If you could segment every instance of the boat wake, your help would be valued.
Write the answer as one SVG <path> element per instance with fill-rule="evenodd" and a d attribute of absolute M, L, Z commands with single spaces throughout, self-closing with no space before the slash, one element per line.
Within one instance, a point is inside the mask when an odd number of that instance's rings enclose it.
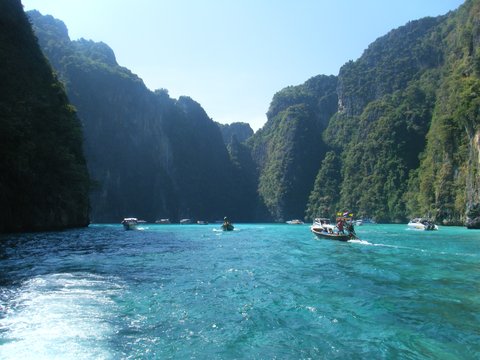
<path fill-rule="evenodd" d="M 7 297 L 3 302 L 5 309 L 0 325 L 0 358 L 5 359 L 31 358 L 42 359 L 62 358 L 66 359 L 91 358 L 109 358 L 108 343 L 115 333 L 113 324 L 115 304 L 111 297 L 120 290 L 119 286 L 105 278 L 87 273 L 64 273 L 38 276 L 26 281 L 18 289 L 11 289 Z"/>
<path fill-rule="evenodd" d="M 238 228 L 234 228 L 233 230 L 227 231 L 221 229 L 215 228 L 212 229 L 213 232 L 222 233 L 226 233 L 237 232 L 241 230 Z"/>
<path fill-rule="evenodd" d="M 359 239 L 353 239 L 348 241 L 350 243 L 354 243 L 362 245 L 371 246 L 381 247 L 398 248 L 403 248 L 408 249 L 407 247 L 403 247 L 395 245 L 391 245 L 378 243 L 372 243 L 368 241 Z"/>
<path fill-rule="evenodd" d="M 376 245 L 374 244 L 373 244 L 365 240 L 356 239 L 352 239 L 347 241 L 350 243 L 355 243 L 365 245 Z"/>

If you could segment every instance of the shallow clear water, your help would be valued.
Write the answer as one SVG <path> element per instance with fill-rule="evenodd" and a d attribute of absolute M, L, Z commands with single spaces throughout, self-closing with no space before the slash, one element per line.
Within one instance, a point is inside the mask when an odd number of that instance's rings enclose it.
<path fill-rule="evenodd" d="M 120 225 L 93 225 L 85 229 L 49 233 L 0 236 L 0 359 L 369 359 L 480 359 L 480 232 L 458 227 L 442 227 L 436 233 L 407 230 L 406 225 L 365 225 L 356 228 L 361 241 L 343 242 L 316 239 L 307 225 L 237 224 L 234 232 L 221 232 L 213 225 L 147 225 L 140 231 L 124 231 Z"/>

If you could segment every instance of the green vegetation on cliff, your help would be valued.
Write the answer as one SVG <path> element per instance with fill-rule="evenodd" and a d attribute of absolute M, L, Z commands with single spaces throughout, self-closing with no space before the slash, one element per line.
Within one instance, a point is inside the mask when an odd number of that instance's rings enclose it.
<path fill-rule="evenodd" d="M 466 2 L 457 12 L 444 23 L 441 29 L 444 35 L 445 53 L 446 62 L 442 70 L 442 80 L 438 87 L 437 98 L 432 119 L 432 123 L 427 136 L 427 145 L 417 176 L 416 183 L 419 190 L 417 200 L 420 211 L 429 213 L 447 223 L 454 223 L 464 222 L 466 214 L 480 203 L 480 95 L 480 40 L 478 36 L 480 29 L 480 2 L 475 0 Z"/>
<path fill-rule="evenodd" d="M 403 222 L 413 216 L 429 216 L 445 224 L 462 224 L 468 210 L 479 204 L 479 127 L 478 110 L 480 102 L 479 72 L 480 68 L 479 25 L 480 21 L 479 0 L 466 1 L 459 10 L 443 16 L 412 21 L 373 42 L 358 60 L 347 62 L 333 80 L 338 85 L 332 90 L 323 93 L 338 100 L 333 107 L 315 107 L 319 92 L 312 91 L 305 85 L 285 88 L 274 96 L 268 115 L 268 122 L 250 141 L 254 157 L 260 169 L 259 192 L 274 220 L 281 220 L 292 215 L 291 209 L 300 210 L 302 201 L 307 201 L 303 207 L 306 217 L 331 216 L 339 209 L 349 209 L 359 216 L 369 216 L 385 222 Z M 316 137 L 317 150 L 300 136 L 296 136 L 301 120 L 321 117 L 325 119 L 316 130 L 309 129 Z M 301 194 L 296 194 L 297 205 L 288 197 L 304 185 L 312 190 L 307 199 Z M 309 176 L 299 178 L 312 171 L 307 164 L 316 166 L 316 181 L 312 183 Z M 300 170 L 292 170 L 291 164 L 303 161 Z M 298 155 L 303 149 L 306 156 L 302 160 Z"/>
<path fill-rule="evenodd" d="M 46 230 L 89 225 L 89 178 L 82 150 L 82 131 L 74 109 L 69 103 L 63 87 L 53 74 L 52 69 L 39 48 L 27 18 L 19 1 L 1 1 L 0 9 L 0 79 L 0 169 L 0 231 L 23 231 Z"/>
<path fill-rule="evenodd" d="M 219 125 L 212 121 L 198 103 L 187 97 L 171 99 L 166 90 L 149 91 L 138 77 L 116 63 L 114 53 L 107 45 L 86 40 L 70 41 L 66 27 L 59 21 L 34 11 L 30 15 L 41 45 L 65 85 L 70 99 L 77 108 L 85 130 L 85 150 L 89 168 L 99 187 L 92 195 L 93 216 L 96 221 L 113 221 L 129 214 L 145 218 L 172 217 L 220 218 L 225 213 L 243 220 L 278 221 L 302 217 L 332 216 L 338 209 L 349 209 L 359 216 L 373 217 L 379 222 L 403 222 L 413 216 L 429 216 L 445 224 L 461 224 L 478 215 L 480 200 L 480 128 L 479 124 L 480 84 L 480 0 L 469 0 L 456 11 L 443 16 L 412 21 L 374 41 L 358 60 L 346 62 L 337 76 L 316 75 L 301 85 L 287 87 L 274 95 L 267 114 L 267 124 L 254 134 L 246 124 Z"/>
<path fill-rule="evenodd" d="M 249 139 L 248 143 L 252 150 L 253 157 L 259 168 L 259 185 L 258 189 L 260 198 L 268 210 L 267 218 L 278 221 L 294 218 L 298 218 L 303 216 L 307 199 L 312 188 L 318 167 L 325 153 L 325 146 L 321 140 L 321 133 L 328 123 L 328 119 L 336 110 L 337 97 L 335 92 L 336 86 L 336 78 L 332 76 L 317 76 L 298 86 L 285 88 L 274 96 L 267 114 L 268 118 L 267 124 Z"/>
<path fill-rule="evenodd" d="M 333 207 L 347 208 L 359 215 L 372 216 L 381 221 L 392 222 L 403 221 L 412 216 L 429 216 L 445 224 L 459 224 L 464 223 L 467 209 L 479 202 L 478 157 L 479 105 L 478 55 L 480 51 L 478 38 L 480 14 L 478 1 L 467 1 L 458 11 L 442 17 L 422 19 L 392 31 L 369 46 L 361 58 L 342 67 L 338 81 L 339 111 L 331 120 L 323 136 L 326 142 L 341 159 L 338 191 L 341 195 Z M 322 190 L 315 188 L 311 194 L 307 214 L 311 217 L 324 206 Z M 323 164 L 318 176 L 325 171 Z"/>

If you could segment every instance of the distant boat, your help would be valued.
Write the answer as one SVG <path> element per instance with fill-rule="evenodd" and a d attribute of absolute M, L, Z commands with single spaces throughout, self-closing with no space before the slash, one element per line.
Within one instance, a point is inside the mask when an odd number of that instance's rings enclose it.
<path fill-rule="evenodd" d="M 198 219 L 197 224 L 202 225 L 208 225 L 208 222 L 207 221 L 199 220 Z"/>
<path fill-rule="evenodd" d="M 291 220 L 285 222 L 288 224 L 295 225 L 299 225 L 304 224 L 304 222 L 298 219 L 295 219 Z"/>
<path fill-rule="evenodd" d="M 165 218 L 157 220 L 154 222 L 157 224 L 169 224 L 171 223 L 170 220 L 171 219 Z"/>
<path fill-rule="evenodd" d="M 361 220 L 362 224 L 376 224 L 376 221 L 372 218 L 362 218 Z"/>
<path fill-rule="evenodd" d="M 438 230 L 438 226 L 432 221 L 428 219 L 424 218 L 414 218 L 408 223 L 408 227 L 411 229 L 421 230 L 428 231 L 434 230 Z"/>
<path fill-rule="evenodd" d="M 187 218 L 182 219 L 180 220 L 180 224 L 191 224 L 192 222 L 192 220 Z"/>
<path fill-rule="evenodd" d="M 227 217 L 224 217 L 224 220 L 222 225 L 221 228 L 224 231 L 232 231 L 234 230 L 234 226 L 231 223 Z"/>
<path fill-rule="evenodd" d="M 121 223 L 123 226 L 125 230 L 136 230 L 139 222 L 137 218 L 124 218 L 122 222 Z"/>

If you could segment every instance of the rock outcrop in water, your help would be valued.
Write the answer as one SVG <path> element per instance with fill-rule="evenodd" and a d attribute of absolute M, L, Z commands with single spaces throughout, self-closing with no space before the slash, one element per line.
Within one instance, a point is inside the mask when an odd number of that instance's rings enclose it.
<path fill-rule="evenodd" d="M 69 103 L 62 84 L 54 77 L 52 69 L 42 53 L 35 38 L 20 1 L 0 1 L 0 174 L 0 232 L 34 231 L 86 226 L 89 222 L 89 178 L 82 150 L 82 133 L 80 123 L 73 108 Z"/>

